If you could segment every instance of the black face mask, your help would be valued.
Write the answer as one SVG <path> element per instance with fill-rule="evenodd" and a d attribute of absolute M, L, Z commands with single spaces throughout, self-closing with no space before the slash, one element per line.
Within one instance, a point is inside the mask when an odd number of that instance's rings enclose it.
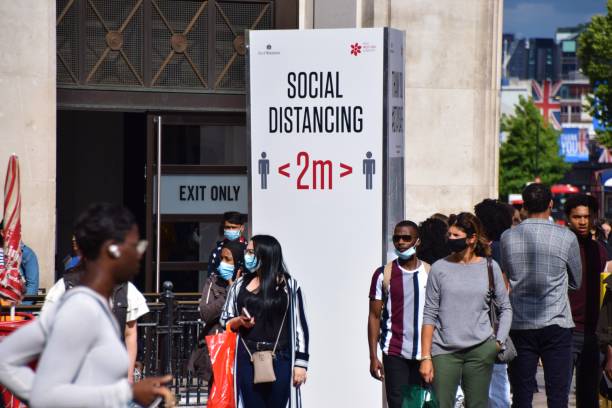
<path fill-rule="evenodd" d="M 461 252 L 467 248 L 467 241 L 466 243 L 467 238 L 461 238 L 457 239 L 448 239 L 447 242 L 447 247 L 450 251 L 452 253 L 457 253 Z"/>

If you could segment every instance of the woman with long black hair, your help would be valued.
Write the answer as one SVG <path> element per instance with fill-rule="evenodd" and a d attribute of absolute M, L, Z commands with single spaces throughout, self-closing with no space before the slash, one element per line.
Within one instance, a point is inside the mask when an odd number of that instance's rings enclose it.
<path fill-rule="evenodd" d="M 284 264 L 280 243 L 273 236 L 257 235 L 252 238 L 247 247 L 245 258 L 245 267 L 252 272 L 238 279 L 230 289 L 221 318 L 221 325 L 229 325 L 230 329 L 239 333 L 235 364 L 236 372 L 236 395 L 237 407 L 254 408 L 300 407 L 300 386 L 305 383 L 309 356 L 308 351 L 309 334 L 304 308 L 302 292 L 296 280 L 289 275 Z"/>

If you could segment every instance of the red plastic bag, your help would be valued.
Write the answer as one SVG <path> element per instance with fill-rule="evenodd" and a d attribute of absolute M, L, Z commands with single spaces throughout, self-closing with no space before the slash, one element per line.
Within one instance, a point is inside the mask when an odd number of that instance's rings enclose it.
<path fill-rule="evenodd" d="M 234 361 L 236 349 L 237 338 L 237 334 L 227 329 L 225 332 L 219 334 L 206 336 L 206 341 L 211 358 L 213 375 L 213 384 L 209 391 L 207 408 L 235 408 L 234 393 Z"/>

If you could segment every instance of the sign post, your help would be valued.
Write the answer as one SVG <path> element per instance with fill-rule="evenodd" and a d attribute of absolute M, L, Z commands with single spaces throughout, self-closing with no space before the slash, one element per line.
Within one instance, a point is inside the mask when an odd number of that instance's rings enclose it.
<path fill-rule="evenodd" d="M 251 234 L 271 234 L 281 242 L 289 272 L 299 280 L 304 292 L 310 332 L 310 356 L 309 379 L 302 392 L 304 406 L 317 407 L 347 406 L 354 407 L 380 406 L 381 384 L 370 377 L 366 328 L 368 309 L 368 289 L 373 271 L 387 260 L 390 249 L 390 228 L 404 216 L 404 33 L 395 29 L 370 29 L 248 31 L 250 164 L 249 169 Z"/>

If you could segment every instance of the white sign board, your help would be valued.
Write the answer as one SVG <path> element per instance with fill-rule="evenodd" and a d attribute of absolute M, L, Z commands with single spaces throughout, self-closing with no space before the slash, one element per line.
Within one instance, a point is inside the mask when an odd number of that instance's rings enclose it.
<path fill-rule="evenodd" d="M 247 175 L 182 175 L 161 175 L 161 214 L 221 214 L 227 211 L 236 211 L 246 214 L 248 210 Z"/>
<path fill-rule="evenodd" d="M 310 364 L 308 381 L 302 391 L 304 407 L 372 407 L 381 405 L 381 384 L 370 377 L 366 328 L 370 278 L 386 257 L 386 215 L 403 213 L 403 181 L 399 182 L 402 194 L 392 195 L 402 203 L 389 207 L 386 202 L 388 185 L 383 175 L 403 178 L 403 166 L 397 174 L 389 174 L 387 156 L 394 156 L 403 162 L 403 126 L 391 143 L 386 136 L 394 113 L 388 110 L 388 74 L 385 68 L 387 39 L 393 37 L 398 41 L 396 52 L 403 57 L 404 34 L 400 31 L 381 29 L 340 29 L 336 30 L 299 30 L 249 31 L 250 177 L 252 234 L 271 234 L 281 242 L 289 272 L 299 280 L 304 292 L 310 331 Z M 400 78 L 403 82 L 403 59 Z"/>

